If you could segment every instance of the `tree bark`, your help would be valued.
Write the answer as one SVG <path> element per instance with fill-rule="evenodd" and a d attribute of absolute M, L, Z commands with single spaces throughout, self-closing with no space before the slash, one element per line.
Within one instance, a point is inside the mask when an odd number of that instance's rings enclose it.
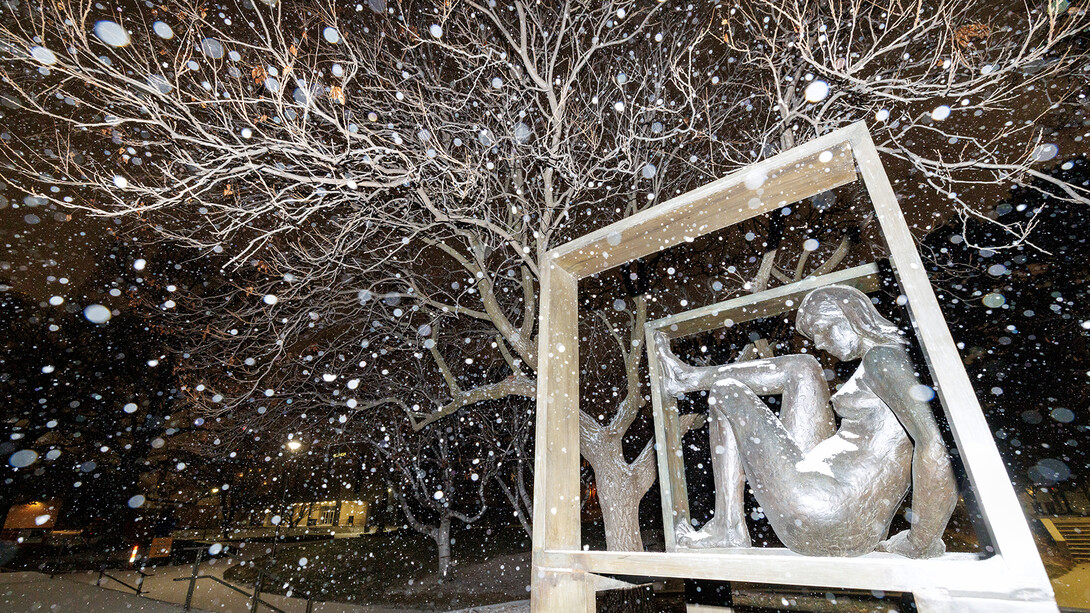
<path fill-rule="evenodd" d="M 655 480 L 656 470 L 650 444 L 646 447 L 632 464 L 625 461 L 621 435 L 614 431 L 600 426 L 584 412 L 581 416 L 581 453 L 590 464 L 595 476 L 599 502 L 602 510 L 607 549 L 611 551 L 644 551 L 639 522 L 639 503 Z"/>
<path fill-rule="evenodd" d="M 438 569 L 440 581 L 444 580 L 449 577 L 451 554 L 450 534 L 451 520 L 450 515 L 443 515 L 438 526 L 433 532 L 433 538 L 437 544 L 438 552 Z"/>
<path fill-rule="evenodd" d="M 603 427 L 583 411 L 580 416 L 581 434 L 581 454 L 590 464 L 595 476 L 602 513 L 608 551 L 644 551 L 639 522 L 639 503 L 654 483 L 657 476 L 656 456 L 653 441 L 649 441 L 631 464 L 625 460 L 622 443 L 622 435 L 614 430 Z M 679 426 L 682 436 L 691 429 L 700 428 L 705 421 L 701 414 L 686 414 L 681 417 Z"/>
<path fill-rule="evenodd" d="M 610 458 L 594 467 L 599 499 L 601 507 L 608 551 L 643 551 L 644 547 L 639 523 L 639 510 L 640 502 L 645 492 L 639 490 L 637 474 L 627 467 L 622 466 Z M 655 467 L 649 466 L 652 473 Z"/>

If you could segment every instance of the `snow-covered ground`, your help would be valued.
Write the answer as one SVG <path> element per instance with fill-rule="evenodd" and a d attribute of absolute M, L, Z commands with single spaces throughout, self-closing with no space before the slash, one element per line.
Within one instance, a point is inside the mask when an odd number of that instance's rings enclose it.
<path fill-rule="evenodd" d="M 162 566 L 148 571 L 153 574 L 145 579 L 143 589 L 147 598 L 174 603 L 184 603 L 189 582 L 173 580 L 191 577 L 192 565 Z M 196 584 L 192 604 L 194 608 L 206 611 L 227 613 L 246 612 L 250 610 L 249 598 L 209 579 L 199 579 Z M 393 613 L 389 610 L 362 607 L 340 603 L 316 603 L 312 606 L 314 613 Z M 269 594 L 261 594 L 263 600 L 289 613 L 303 613 L 306 609 L 306 600 L 298 598 L 290 598 Z M 232 564 L 226 560 L 218 560 L 216 564 L 202 563 L 199 574 L 203 576 L 214 576 L 223 580 L 223 572 Z M 67 574 L 65 578 L 70 582 L 93 584 L 97 578 L 97 572 Z M 111 571 L 110 574 L 127 583 L 134 584 L 138 574 L 133 571 Z M 111 581 L 104 581 L 102 585 L 108 591 L 125 589 Z M 252 592 L 252 586 L 237 586 L 248 592 Z"/>
<path fill-rule="evenodd" d="M 47 602 L 40 599 L 34 602 L 55 603 L 100 602 L 91 598 L 97 594 L 104 598 L 101 602 L 117 603 L 98 609 L 88 609 L 81 607 L 56 609 L 61 611 L 74 610 L 106 613 L 116 611 L 138 611 L 152 613 L 179 611 L 181 607 L 174 603 L 184 603 L 189 582 L 174 579 L 191 577 L 192 565 L 163 566 L 147 571 L 153 574 L 144 580 L 142 598 L 120 591 L 124 587 L 105 579 L 100 589 L 93 585 L 99 576 L 96 572 L 72 573 L 54 580 L 58 596 Z M 250 610 L 250 603 L 247 597 L 209 579 L 197 580 L 192 603 L 195 610 L 222 613 L 244 613 Z M 411 613 L 413 609 L 400 609 L 327 602 L 314 602 L 312 610 L 316 613 Z M 458 613 L 529 613 L 529 601 L 517 602 L 465 609 Z M 263 600 L 289 613 L 303 613 L 306 609 L 306 600 L 262 593 Z M 223 579 L 224 573 L 234 562 L 220 558 L 215 564 L 202 563 L 199 574 Z M 110 571 L 110 575 L 134 585 L 138 574 L 134 571 Z M 31 609 L 27 600 L 28 606 L 7 609 L 1 606 L 0 610 L 22 611 Z M 22 590 L 31 596 L 40 591 L 32 586 Z M 35 573 L 18 573 L 37 576 L 49 581 L 48 576 Z M 0 605 L 7 603 L 3 598 L 5 590 L 0 592 Z M 252 591 L 252 586 L 237 586 L 248 592 Z M 0 575 L 4 579 L 12 575 Z"/>
<path fill-rule="evenodd" d="M 71 580 L 65 577 L 50 579 L 49 575 L 33 572 L 0 573 L 0 610 L 16 613 L 28 613 L 32 611 L 77 611 L 85 613 L 173 613 L 182 611 L 182 605 L 139 597 L 134 594 L 102 589 L 86 583 Z"/>
<path fill-rule="evenodd" d="M 94 585 L 98 573 L 80 573 L 60 575 L 52 579 L 47 575 L 33 572 L 0 573 L 0 610 L 15 613 L 28 613 L 32 611 L 79 611 L 83 613 L 174 613 L 182 611 L 188 582 L 172 580 L 177 577 L 188 576 L 192 567 L 174 566 L 157 568 L 155 574 L 145 580 L 143 597 L 113 589 L 116 585 L 106 580 L 101 588 Z M 192 611 L 199 613 L 213 612 L 244 613 L 250 610 L 247 598 L 209 580 L 198 581 L 195 591 Z M 317 613 L 401 613 L 397 610 L 337 603 L 315 603 L 313 609 Z M 529 613 L 529 601 L 517 602 L 465 609 L 457 613 Z M 305 611 L 306 603 L 300 599 L 263 594 L 263 599 L 290 613 Z M 202 565 L 201 575 L 211 574 L 222 577 L 223 565 L 218 568 Z M 127 582 L 135 581 L 136 573 L 119 571 L 109 573 Z"/>
<path fill-rule="evenodd" d="M 518 601 L 470 608 L 452 612 L 450 613 L 529 613 L 529 599 L 522 601 Z"/>

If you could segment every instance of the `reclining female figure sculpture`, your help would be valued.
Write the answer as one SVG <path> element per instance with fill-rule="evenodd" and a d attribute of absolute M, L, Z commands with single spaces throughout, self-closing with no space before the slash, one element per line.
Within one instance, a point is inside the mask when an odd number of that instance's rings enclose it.
<path fill-rule="evenodd" d="M 800 303 L 795 327 L 817 347 L 844 361 L 861 360 L 852 377 L 831 398 L 820 365 L 813 355 L 796 354 L 718 366 L 694 367 L 678 361 L 661 332 L 656 337 L 656 348 L 662 368 L 664 393 L 676 395 L 707 389 L 716 491 L 716 516 L 697 532 L 685 523 L 676 527 L 679 548 L 747 547 L 751 544 L 744 520 L 743 489 L 746 478 L 778 538 L 792 551 L 806 555 L 855 556 L 879 550 L 916 558 L 941 556 L 946 550 L 941 536 L 957 501 L 957 488 L 945 447 L 927 400 L 932 392 L 918 382 L 898 328 L 879 314 L 866 295 L 853 287 L 830 285 L 811 291 Z M 887 539 L 889 526 L 912 484 L 911 528 Z M 778 418 L 759 396 L 783 394 Z M 842 418 L 837 430 L 832 409 Z"/>

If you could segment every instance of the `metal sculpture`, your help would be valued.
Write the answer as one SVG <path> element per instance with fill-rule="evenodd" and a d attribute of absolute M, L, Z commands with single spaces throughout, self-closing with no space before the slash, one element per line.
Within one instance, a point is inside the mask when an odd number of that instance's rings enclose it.
<path fill-rule="evenodd" d="M 711 443 L 716 490 L 716 515 L 697 532 L 687 523 L 677 524 L 678 548 L 749 547 L 751 542 L 745 525 L 742 494 L 746 478 L 776 535 L 791 550 L 805 555 L 856 556 L 879 550 L 916 558 L 938 557 L 946 551 L 941 536 L 957 501 L 957 488 L 944 443 L 928 403 L 931 389 L 919 383 L 898 329 L 878 313 L 867 296 L 854 287 L 830 285 L 809 292 L 799 306 L 795 328 L 815 345 L 842 361 L 861 361 L 853 376 L 831 397 L 820 365 L 813 355 L 803 353 L 716 366 L 694 367 L 677 360 L 661 332 L 655 335 L 666 395 L 678 395 L 705 389 L 708 393 Z M 911 484 L 912 488 L 911 528 L 887 538 L 889 527 Z M 778 417 L 759 396 L 783 395 Z M 836 429 L 833 411 L 842 419 Z"/>

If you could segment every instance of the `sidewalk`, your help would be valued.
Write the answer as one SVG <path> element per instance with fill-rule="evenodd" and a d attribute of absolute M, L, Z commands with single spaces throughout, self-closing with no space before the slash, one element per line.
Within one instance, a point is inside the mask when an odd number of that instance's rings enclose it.
<path fill-rule="evenodd" d="M 188 579 L 192 573 L 192 564 L 172 566 L 162 566 L 144 571 L 152 574 L 143 581 L 143 593 L 146 598 L 181 604 L 185 601 L 189 581 L 173 581 L 177 578 Z M 250 609 L 250 598 L 208 579 L 197 579 L 191 606 L 204 611 L 230 613 L 248 613 Z M 315 602 L 312 609 L 313 613 L 400 613 L 395 610 L 338 603 Z M 262 593 L 262 600 L 288 613 L 305 613 L 307 604 L 305 599 Z M 225 558 L 201 563 L 199 576 L 214 576 L 222 579 L 226 569 L 234 564 Z M 65 576 L 68 581 L 93 585 L 98 577 L 96 572 L 71 573 Z M 127 583 L 134 585 L 138 575 L 135 571 L 116 570 L 109 573 Z M 102 587 L 111 592 L 125 589 L 113 581 L 103 580 Z M 236 586 L 250 593 L 253 586 Z M 259 610 L 265 613 L 271 610 L 263 606 Z"/>
<path fill-rule="evenodd" d="M 60 576 L 51 580 L 48 575 L 33 572 L 0 573 L 0 610 L 18 613 L 44 612 L 119 613 L 127 612 L 140 613 L 177 613 L 183 611 L 180 605 L 139 597 L 134 594 L 101 589 L 94 586 L 72 581 Z"/>
<path fill-rule="evenodd" d="M 0 611 L 16 613 L 44 612 L 129 613 L 174 613 L 182 611 L 192 573 L 192 564 L 146 568 L 140 597 L 110 578 L 103 578 L 100 586 L 94 585 L 99 578 L 98 572 L 92 571 L 59 574 L 51 580 L 49 575 L 34 572 L 0 573 Z M 197 579 L 194 588 L 191 610 L 200 613 L 250 613 L 250 598 L 210 579 Z M 415 609 L 394 608 L 314 601 L 311 611 L 315 613 L 417 613 Z M 306 599 L 262 593 L 261 600 L 288 613 L 307 613 Z M 456 613 L 528 613 L 528 600 L 464 609 Z M 201 562 L 199 576 L 210 576 L 223 579 L 225 571 L 238 562 L 230 559 L 222 558 Z M 139 578 L 137 571 L 109 570 L 111 576 L 134 586 Z M 254 586 L 235 585 L 249 594 Z M 271 613 L 271 609 L 263 605 L 258 609 L 263 613 Z"/>
<path fill-rule="evenodd" d="M 1090 609 L 1090 563 L 1083 563 L 1076 566 L 1063 576 L 1052 579 L 1052 584 L 1055 591 L 1058 605 L 1062 607 L 1079 610 Z"/>
<path fill-rule="evenodd" d="M 450 612 L 448 613 L 529 613 L 530 609 L 529 604 L 529 600 L 517 601 L 477 607 L 473 607 Z"/>

